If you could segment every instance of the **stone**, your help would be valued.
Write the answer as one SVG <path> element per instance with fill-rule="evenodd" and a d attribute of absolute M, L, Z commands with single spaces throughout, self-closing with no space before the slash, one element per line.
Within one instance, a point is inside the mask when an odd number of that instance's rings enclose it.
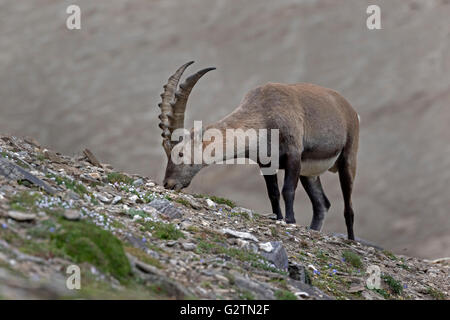
<path fill-rule="evenodd" d="M 192 251 L 196 249 L 196 245 L 194 243 L 184 242 L 186 243 L 182 243 L 182 246 L 184 250 L 188 251 Z"/>
<path fill-rule="evenodd" d="M 32 221 L 36 219 L 36 214 L 25 213 L 17 211 L 9 211 L 8 214 L 9 217 L 17 221 L 24 222 L 28 221 Z"/>
<path fill-rule="evenodd" d="M 210 199 L 208 199 L 210 198 L 206 199 L 206 204 L 209 206 L 207 207 L 214 208 L 216 207 L 216 203 Z"/>
<path fill-rule="evenodd" d="M 250 219 L 253 219 L 253 211 L 249 209 L 241 207 L 236 207 L 231 210 L 232 213 L 243 213 L 247 214 Z"/>
<path fill-rule="evenodd" d="M 260 252 L 261 255 L 266 258 L 269 262 L 273 263 L 276 267 L 283 270 L 287 270 L 288 268 L 288 257 L 285 249 L 280 241 L 272 241 L 271 244 L 273 248 L 273 250 L 269 252 L 264 251 L 264 250 Z"/>
<path fill-rule="evenodd" d="M 250 233 L 237 231 L 231 229 L 225 228 L 221 230 L 223 234 L 239 238 L 244 239 L 251 240 L 257 242 L 258 242 L 258 239 Z"/>
<path fill-rule="evenodd" d="M 116 205 L 118 203 L 122 201 L 122 197 L 120 196 L 115 196 L 111 202 L 112 205 Z"/>
<path fill-rule="evenodd" d="M 305 267 L 296 263 L 290 262 L 288 264 L 288 269 L 289 277 L 292 279 L 302 282 L 302 283 L 311 284 L 311 280 L 308 275 L 307 271 Z"/>
<path fill-rule="evenodd" d="M 265 243 L 261 243 L 259 244 L 259 248 L 264 251 L 269 253 L 273 250 L 273 246 L 272 246 L 271 242 L 267 242 Z"/>
<path fill-rule="evenodd" d="M 139 178 L 135 180 L 134 179 L 133 184 L 135 186 L 142 186 L 144 183 L 143 179 Z"/>
<path fill-rule="evenodd" d="M 81 214 L 80 211 L 71 209 L 69 209 L 64 211 L 64 218 L 71 221 L 75 221 L 80 219 L 81 218 Z"/>
<path fill-rule="evenodd" d="M 148 204 L 163 214 L 171 220 L 174 219 L 181 219 L 183 216 L 183 210 L 175 206 L 169 201 L 165 199 L 155 199 Z"/>

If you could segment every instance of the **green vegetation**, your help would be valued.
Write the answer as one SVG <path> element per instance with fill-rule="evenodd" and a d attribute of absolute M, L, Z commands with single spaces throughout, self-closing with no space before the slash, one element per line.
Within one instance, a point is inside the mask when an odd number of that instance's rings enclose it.
<path fill-rule="evenodd" d="M 243 300 L 255 300 L 255 298 L 253 294 L 249 291 L 245 290 L 246 291 L 242 291 L 239 295 L 239 298 Z"/>
<path fill-rule="evenodd" d="M 386 299 L 390 299 L 391 297 L 389 293 L 384 289 L 374 289 L 372 290 L 378 293 L 384 297 Z"/>
<path fill-rule="evenodd" d="M 258 254 L 246 250 L 235 248 L 228 248 L 225 244 L 221 243 L 207 241 L 200 238 L 196 250 L 196 254 L 203 254 L 207 253 L 212 254 L 224 254 L 230 257 L 241 261 L 250 263 L 251 266 L 256 268 L 281 274 L 286 275 L 287 273 L 272 266 L 269 263 L 265 258 Z"/>
<path fill-rule="evenodd" d="M 360 256 L 352 251 L 348 250 L 344 250 L 346 251 L 343 251 L 342 255 L 346 262 L 350 263 L 353 267 L 357 268 L 361 268 L 363 265 Z"/>
<path fill-rule="evenodd" d="M 85 194 L 89 194 L 89 193 L 85 186 L 75 180 L 73 180 L 67 177 L 63 177 L 51 174 L 48 174 L 47 177 L 49 178 L 53 178 L 58 185 L 63 185 L 68 189 L 72 190 L 73 191 L 79 195 L 82 196 Z"/>
<path fill-rule="evenodd" d="M 228 205 L 229 207 L 233 208 L 237 205 L 233 201 L 225 198 L 214 196 L 207 195 L 201 194 L 193 194 L 194 198 L 208 198 L 215 202 L 215 203 L 220 204 Z"/>
<path fill-rule="evenodd" d="M 285 290 L 277 290 L 274 294 L 277 300 L 297 300 L 297 298 L 292 292 Z"/>
<path fill-rule="evenodd" d="M 76 222 L 65 221 L 61 219 L 60 223 L 62 228 L 56 233 L 51 236 L 52 242 L 54 245 L 68 256 L 72 258 L 74 262 L 79 263 L 87 262 L 95 266 L 103 272 L 110 274 L 115 277 L 120 281 L 125 281 L 130 274 L 131 268 L 128 260 L 126 256 L 121 242 L 113 235 L 109 232 L 102 229 L 91 223 L 82 221 Z"/>
<path fill-rule="evenodd" d="M 188 200 L 181 198 L 179 198 L 174 201 L 178 203 L 179 203 L 187 207 L 191 207 L 191 206 Z"/>
<path fill-rule="evenodd" d="M 445 294 L 442 292 L 436 289 L 429 287 L 427 289 L 427 294 L 431 295 L 434 299 L 439 300 L 445 300 L 446 298 Z"/>
<path fill-rule="evenodd" d="M 133 183 L 133 179 L 124 174 L 116 172 L 112 172 L 107 175 L 108 182 L 113 184 L 116 183 L 132 184 Z"/>
<path fill-rule="evenodd" d="M 176 240 L 180 238 L 184 238 L 184 233 L 183 235 L 182 231 L 178 230 L 174 224 L 168 223 L 149 221 L 142 224 L 142 230 L 151 232 L 154 237 L 164 240 Z"/>
<path fill-rule="evenodd" d="M 23 191 L 19 193 L 18 193 L 11 198 L 9 203 L 12 210 L 27 212 L 31 211 L 32 212 L 37 212 L 38 208 L 37 204 L 39 200 L 41 200 L 42 196 L 40 193 L 31 191 Z"/>
<path fill-rule="evenodd" d="M 390 259 L 395 261 L 398 260 L 396 256 L 391 252 L 387 250 L 384 250 L 383 252 L 385 256 L 386 256 Z"/>
<path fill-rule="evenodd" d="M 383 273 L 381 277 L 389 287 L 391 291 L 395 294 L 400 294 L 403 292 L 403 288 L 402 284 L 391 276 Z"/>
<path fill-rule="evenodd" d="M 125 247 L 125 251 L 130 254 L 137 258 L 139 260 L 149 265 L 155 266 L 156 267 L 160 269 L 164 268 L 162 264 L 161 264 L 159 260 L 149 255 L 142 250 L 134 247 Z"/>

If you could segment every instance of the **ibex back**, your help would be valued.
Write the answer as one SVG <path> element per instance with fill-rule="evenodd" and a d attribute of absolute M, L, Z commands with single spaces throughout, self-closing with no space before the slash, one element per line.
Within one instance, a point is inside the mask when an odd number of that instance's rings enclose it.
<path fill-rule="evenodd" d="M 226 137 L 226 129 L 279 129 L 279 169 L 285 170 L 282 194 L 285 204 L 286 215 L 285 219 L 286 223 L 295 223 L 293 206 L 296 189 L 299 179 L 312 203 L 313 209 L 313 216 L 310 228 L 316 230 L 321 229 L 325 215 L 330 207 L 330 203 L 323 190 L 319 176 L 327 171 L 338 172 L 344 200 L 344 215 L 349 239 L 354 239 L 353 224 L 354 218 L 351 197 L 356 168 L 359 132 L 359 116 L 345 99 L 335 91 L 308 83 L 291 84 L 269 83 L 252 90 L 246 95 L 238 107 L 230 115 L 204 128 L 220 130 Z M 189 62 L 179 68 L 164 87 L 161 104 L 160 127 L 163 131 L 163 143 L 168 159 L 164 182 L 165 188 L 179 190 L 188 186 L 193 178 L 206 164 L 175 164 L 171 159 L 175 144 L 178 158 L 193 152 L 191 140 L 195 134 L 203 134 L 194 132 L 182 141 L 172 141 L 171 137 L 174 130 L 184 127 L 184 115 L 189 94 L 197 81 L 207 72 L 216 68 L 204 69 L 187 78 L 177 89 L 179 80 L 185 69 L 194 62 Z M 278 219 L 283 219 L 280 204 L 280 194 L 276 173 L 264 176 L 272 209 Z M 234 153 L 230 155 L 224 155 L 224 159 L 240 157 L 244 155 Z M 267 166 L 255 158 L 253 160 L 262 167 Z M 209 142 L 203 142 L 202 148 L 206 148 Z M 250 152 L 245 152 L 244 156 L 248 156 Z M 224 140 L 225 145 L 230 140 Z"/>

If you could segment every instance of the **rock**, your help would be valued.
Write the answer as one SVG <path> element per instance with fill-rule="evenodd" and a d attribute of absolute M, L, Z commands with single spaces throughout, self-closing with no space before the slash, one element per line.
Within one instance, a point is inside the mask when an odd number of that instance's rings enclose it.
<path fill-rule="evenodd" d="M 71 190 L 68 190 L 66 193 L 66 198 L 72 200 L 79 200 L 80 198 L 80 196 L 78 194 Z"/>
<path fill-rule="evenodd" d="M 288 270 L 289 276 L 291 279 L 299 281 L 303 283 L 310 284 L 311 284 L 311 280 L 308 275 L 306 268 L 303 266 L 295 263 L 289 262 L 288 266 Z"/>
<path fill-rule="evenodd" d="M 207 207 L 214 208 L 216 207 L 216 203 L 210 199 L 208 197 L 206 200 L 206 204 L 209 206 Z"/>
<path fill-rule="evenodd" d="M 150 206 L 156 209 L 170 219 L 181 219 L 183 215 L 183 210 L 175 206 L 169 201 L 165 199 L 155 199 L 149 203 Z"/>
<path fill-rule="evenodd" d="M 120 196 L 115 196 L 111 202 L 112 205 L 116 205 L 118 203 L 122 201 L 122 197 Z"/>
<path fill-rule="evenodd" d="M 134 194 L 135 195 L 130 196 L 129 199 L 131 202 L 136 202 L 137 201 L 139 197 L 138 196 Z"/>
<path fill-rule="evenodd" d="M 260 252 L 261 255 L 266 258 L 269 262 L 273 263 L 276 267 L 283 270 L 287 270 L 288 268 L 288 257 L 285 249 L 280 241 L 272 241 L 271 244 L 273 248 L 273 250 L 269 252 L 265 251 L 264 250 Z"/>
<path fill-rule="evenodd" d="M 255 295 L 255 299 L 270 300 L 274 300 L 273 288 L 267 284 L 254 280 L 250 279 L 234 273 L 233 275 L 234 279 L 234 284 L 239 288 L 244 291 L 248 291 Z"/>
<path fill-rule="evenodd" d="M 250 219 L 253 219 L 253 211 L 249 209 L 241 207 L 236 207 L 231 210 L 232 213 L 243 213 L 247 214 Z"/>
<path fill-rule="evenodd" d="M 229 279 L 224 276 L 220 274 L 215 274 L 214 276 L 219 282 L 223 282 L 222 283 L 227 285 L 228 283 L 229 285 Z"/>
<path fill-rule="evenodd" d="M 273 250 L 273 246 L 272 246 L 271 242 L 267 242 L 265 243 L 261 243 L 259 244 L 259 248 L 264 251 L 269 253 Z"/>
<path fill-rule="evenodd" d="M 87 174 L 92 178 L 96 180 L 100 180 L 101 179 L 101 175 L 99 173 L 95 172 Z"/>
<path fill-rule="evenodd" d="M 112 201 L 112 199 L 107 197 L 100 194 L 95 194 L 95 197 L 103 203 L 108 204 L 110 204 Z"/>
<path fill-rule="evenodd" d="M 365 286 L 364 286 L 360 284 L 352 284 L 348 290 L 346 291 L 350 293 L 355 293 L 364 291 L 365 290 Z"/>
<path fill-rule="evenodd" d="M 80 211 L 76 210 L 68 209 L 69 210 L 65 210 L 64 214 L 64 218 L 71 221 L 75 221 L 80 219 L 81 218 L 81 214 Z"/>
<path fill-rule="evenodd" d="M 28 221 L 32 221 L 36 219 L 36 214 L 25 213 L 17 211 L 9 211 L 8 214 L 9 217 L 17 221 L 24 222 Z"/>
<path fill-rule="evenodd" d="M 181 244 L 183 245 L 182 246 L 184 250 L 188 251 L 192 251 L 196 249 L 196 245 L 194 243 L 190 243 L 186 242 Z"/>
<path fill-rule="evenodd" d="M 175 246 L 178 242 L 174 240 L 169 240 L 171 241 L 166 242 L 166 246 L 171 247 Z"/>
<path fill-rule="evenodd" d="M 142 186 L 144 183 L 143 179 L 139 178 L 135 180 L 134 179 L 133 184 L 135 186 Z"/>
<path fill-rule="evenodd" d="M 101 163 L 98 160 L 90 150 L 86 148 L 83 152 L 86 157 L 90 163 L 97 167 L 102 167 Z"/>
<path fill-rule="evenodd" d="M 257 242 L 258 242 L 258 239 L 254 236 L 250 234 L 251 233 L 237 231 L 226 228 L 224 228 L 223 230 L 222 228 L 222 233 L 226 234 L 224 235 L 229 235 L 235 237 L 243 239 L 251 240 Z"/>

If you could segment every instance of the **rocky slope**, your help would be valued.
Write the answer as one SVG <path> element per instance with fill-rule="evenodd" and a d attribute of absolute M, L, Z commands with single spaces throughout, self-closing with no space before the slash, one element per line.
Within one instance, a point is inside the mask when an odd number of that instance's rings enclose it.
<path fill-rule="evenodd" d="M 148 178 L 114 171 L 110 165 L 100 163 L 89 150 L 76 157 L 68 157 L 43 148 L 33 139 L 2 136 L 0 140 L 1 155 L 0 170 L 0 299 L 23 298 L 90 298 L 187 299 L 449 299 L 449 260 L 428 261 L 397 255 L 376 247 L 346 240 L 341 237 L 307 230 L 301 226 L 287 225 L 271 220 L 269 216 L 236 206 L 233 201 L 208 195 L 196 195 L 167 191 Z M 375 264 L 381 268 L 381 289 L 369 290 L 366 285 L 367 267 Z M 69 290 L 66 285 L 69 265 L 78 265 L 81 271 L 81 290 Z"/>

